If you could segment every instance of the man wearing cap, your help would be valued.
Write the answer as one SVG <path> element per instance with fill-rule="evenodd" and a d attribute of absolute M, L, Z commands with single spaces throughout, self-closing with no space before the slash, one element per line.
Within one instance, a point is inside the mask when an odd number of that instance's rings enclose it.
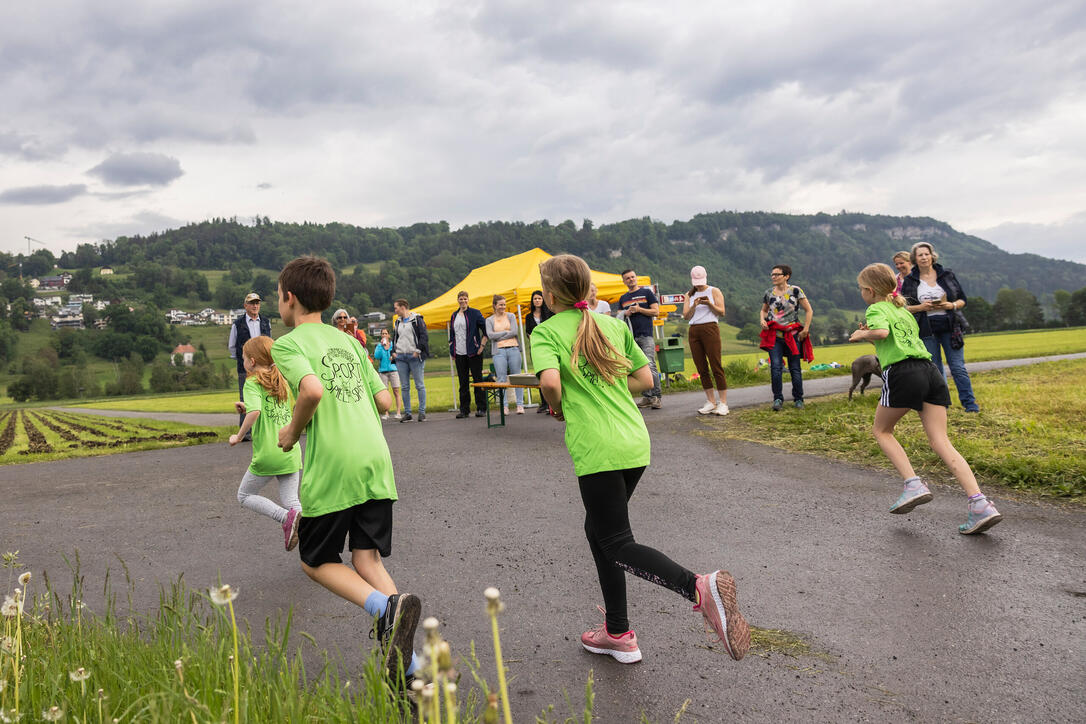
<path fill-rule="evenodd" d="M 260 315 L 261 297 L 256 292 L 251 292 L 245 297 L 244 304 L 245 314 L 238 317 L 232 325 L 228 344 L 230 357 L 236 359 L 238 378 L 239 398 L 243 400 L 242 393 L 246 378 L 246 372 L 241 352 L 244 345 L 250 338 L 261 336 L 271 336 L 270 320 L 266 316 Z M 239 427 L 246 414 L 239 410 Z M 246 434 L 244 440 L 251 440 L 250 434 Z"/>

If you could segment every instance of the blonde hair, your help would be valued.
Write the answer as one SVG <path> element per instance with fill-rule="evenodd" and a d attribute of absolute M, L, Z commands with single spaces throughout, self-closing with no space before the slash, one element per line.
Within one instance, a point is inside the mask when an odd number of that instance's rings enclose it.
<path fill-rule="evenodd" d="M 910 252 L 902 250 L 897 252 L 892 256 L 892 260 L 896 260 L 900 258 L 908 261 L 912 264 L 912 260 Z"/>
<path fill-rule="evenodd" d="M 243 354 L 254 361 L 255 368 L 246 376 L 255 378 L 258 383 L 276 398 L 280 402 L 285 402 L 288 398 L 288 389 L 284 378 L 275 365 L 271 355 L 272 339 L 266 336 L 258 336 L 248 340 L 242 348 Z"/>
<path fill-rule="evenodd" d="M 916 250 L 921 247 L 926 247 L 931 254 L 933 264 L 938 261 L 939 256 L 930 243 L 926 241 L 921 241 L 913 244 L 909 253 L 910 261 L 913 265 L 917 265 L 916 258 Z"/>
<path fill-rule="evenodd" d="M 880 301 L 887 301 L 899 307 L 904 307 L 906 303 L 904 298 L 896 292 L 897 280 L 894 272 L 888 265 L 881 263 L 874 263 L 865 267 L 857 276 L 857 283 L 862 287 L 870 289 Z"/>
<path fill-rule="evenodd" d="M 616 377 L 628 373 L 631 365 L 628 359 L 619 352 L 598 326 L 594 313 L 585 306 L 581 310 L 582 316 L 572 347 L 571 367 L 579 372 L 579 359 L 583 353 L 586 360 L 608 384 L 614 383 Z M 587 298 L 591 281 L 591 271 L 584 260 L 574 255 L 562 254 L 547 259 L 539 265 L 542 284 L 563 306 L 571 307 Z"/>

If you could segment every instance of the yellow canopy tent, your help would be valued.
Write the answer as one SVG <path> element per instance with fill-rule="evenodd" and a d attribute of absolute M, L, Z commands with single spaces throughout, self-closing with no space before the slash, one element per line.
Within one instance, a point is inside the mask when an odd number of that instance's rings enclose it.
<path fill-rule="evenodd" d="M 541 287 L 538 265 L 552 255 L 537 247 L 526 252 L 505 258 L 477 268 L 447 292 L 425 304 L 414 307 L 413 311 L 424 316 L 429 329 L 445 329 L 452 314 L 458 308 L 457 295 L 462 289 L 469 293 L 469 306 L 479 309 L 488 318 L 492 313 L 492 296 L 499 293 L 507 299 L 507 309 L 522 318 L 529 310 L 531 292 Z M 613 303 L 627 290 L 619 275 L 592 270 L 592 281 L 597 285 L 597 298 Z M 637 280 L 642 287 L 652 284 L 649 276 L 641 276 Z"/>
<path fill-rule="evenodd" d="M 457 296 L 461 289 L 468 292 L 470 306 L 480 310 L 485 317 L 493 315 L 492 300 L 493 294 L 501 294 L 506 298 L 508 310 L 522 320 L 529 310 L 532 291 L 542 288 L 538 265 L 552 255 L 537 247 L 531 250 L 499 260 L 475 269 L 451 289 L 430 302 L 413 308 L 414 312 L 423 315 L 429 329 L 446 329 L 453 312 L 458 309 Z M 620 275 L 591 270 L 592 280 L 597 288 L 597 298 L 614 304 L 627 289 Z M 642 287 L 652 284 L 649 276 L 640 276 L 637 280 Z M 520 327 L 521 348 L 527 348 L 523 323 Z M 522 356 L 522 372 L 528 370 L 528 354 Z M 531 390 L 527 398 L 531 404 Z"/>

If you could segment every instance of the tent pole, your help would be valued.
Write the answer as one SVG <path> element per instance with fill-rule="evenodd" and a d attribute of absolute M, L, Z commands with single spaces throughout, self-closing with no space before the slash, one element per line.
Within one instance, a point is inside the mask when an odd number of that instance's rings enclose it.
<path fill-rule="evenodd" d="M 522 373 L 528 373 L 527 361 L 528 349 L 526 343 L 525 326 L 521 312 L 522 310 L 519 300 L 519 288 L 518 290 L 517 317 L 520 336 L 522 355 Z M 527 397 L 527 407 L 532 407 L 536 406 L 532 402 L 532 390 L 529 388 L 525 390 Z"/>
<path fill-rule="evenodd" d="M 453 346 L 452 329 L 450 324 L 446 328 L 449 346 L 450 372 L 451 388 L 453 392 L 453 398 L 449 412 L 459 412 L 458 401 L 459 403 L 458 388 L 459 384 L 455 369 L 455 357 L 453 353 Z"/>

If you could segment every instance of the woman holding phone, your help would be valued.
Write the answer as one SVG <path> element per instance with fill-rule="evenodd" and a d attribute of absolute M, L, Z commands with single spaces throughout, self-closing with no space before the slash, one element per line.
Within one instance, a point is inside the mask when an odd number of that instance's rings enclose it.
<path fill-rule="evenodd" d="M 690 272 L 692 287 L 685 298 L 682 315 L 689 323 L 688 340 L 691 354 L 699 376 L 707 402 L 697 410 L 698 414 L 714 414 L 722 416 L 730 413 L 726 403 L 727 389 L 726 377 L 721 361 L 721 340 L 718 321 L 725 312 L 724 298 L 720 289 L 707 285 L 707 274 L 705 268 L 699 265 L 692 268 Z"/>

